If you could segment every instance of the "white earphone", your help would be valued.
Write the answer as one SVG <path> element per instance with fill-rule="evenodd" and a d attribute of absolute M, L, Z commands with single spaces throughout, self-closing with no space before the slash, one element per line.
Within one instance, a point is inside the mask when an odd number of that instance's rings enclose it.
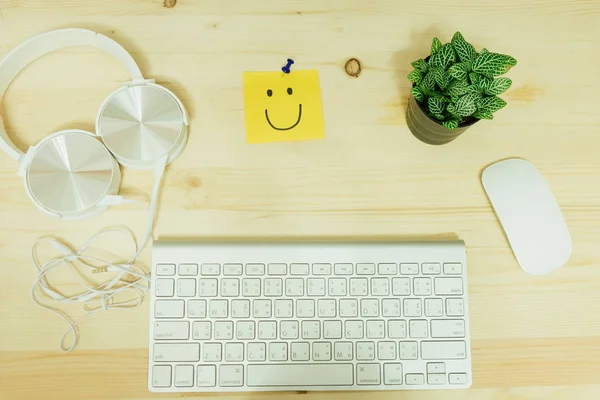
<path fill-rule="evenodd" d="M 154 170 L 155 180 L 149 206 L 147 227 L 143 241 L 139 245 L 130 231 L 122 228 L 104 230 L 93 236 L 78 249 L 55 237 L 44 237 L 37 240 L 32 247 L 31 258 L 38 273 L 31 290 L 31 298 L 37 305 L 62 317 L 69 326 L 60 343 L 61 351 L 68 352 L 75 348 L 79 338 L 77 325 L 91 315 L 104 310 L 135 308 L 141 304 L 150 284 L 150 279 L 145 271 L 133 262 L 151 238 L 159 189 L 166 165 L 178 157 L 186 144 L 188 120 L 184 106 L 172 92 L 149 79 L 144 79 L 136 63 L 126 50 L 110 38 L 85 29 L 61 29 L 36 36 L 15 47 L 0 63 L 0 102 L 13 79 L 31 62 L 52 51 L 74 46 L 93 46 L 114 56 L 126 67 L 132 79 L 107 97 L 100 107 L 96 121 L 96 133 L 74 129 L 65 130 L 51 134 L 24 153 L 11 141 L 6 132 L 0 114 L 0 148 L 19 163 L 18 174 L 23 177 L 26 190 L 31 200 L 38 208 L 51 216 L 68 219 L 81 219 L 98 213 L 111 206 L 125 201 L 118 194 L 120 183 L 120 164 L 128 167 Z M 120 262 L 102 259 L 88 253 L 88 248 L 99 237 L 115 233 L 126 234 L 125 238 L 131 240 L 132 254 L 128 261 Z M 68 295 L 49 283 L 47 274 L 61 267 L 68 267 L 83 290 L 79 293 Z M 82 303 L 85 314 L 78 319 L 73 319 L 54 304 Z M 89 271 L 96 273 L 110 273 L 113 277 L 95 286 L 81 276 Z M 59 255 L 43 263 L 38 258 L 38 246 L 48 244 Z M 66 346 L 68 334 L 72 334 L 71 346 Z"/>
<path fill-rule="evenodd" d="M 178 157 L 186 144 L 188 120 L 185 108 L 181 102 L 172 92 L 150 79 L 144 79 L 137 65 L 129 53 L 112 39 L 92 31 L 83 29 L 61 29 L 38 35 L 22 43 L 7 54 L 0 64 L 0 102 L 12 81 L 28 64 L 51 51 L 76 46 L 92 46 L 102 50 L 118 59 L 127 69 L 132 79 L 109 95 L 100 106 L 96 121 L 96 133 L 73 129 L 53 133 L 23 153 L 8 137 L 0 115 L 0 148 L 19 163 L 18 173 L 23 177 L 26 190 L 30 198 L 39 209 L 52 216 L 73 219 L 84 218 L 102 211 L 111 205 L 120 204 L 123 200 L 118 194 L 120 183 L 119 164 L 138 169 L 160 169 Z"/>

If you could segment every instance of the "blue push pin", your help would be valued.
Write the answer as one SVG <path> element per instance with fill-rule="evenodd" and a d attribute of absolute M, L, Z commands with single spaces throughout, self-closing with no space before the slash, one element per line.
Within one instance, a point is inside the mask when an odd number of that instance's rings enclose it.
<path fill-rule="evenodd" d="M 290 72 L 290 68 L 293 63 L 294 65 L 294 61 L 291 59 L 287 59 L 287 64 L 283 67 L 281 68 L 282 70 L 285 74 L 289 74 Z"/>

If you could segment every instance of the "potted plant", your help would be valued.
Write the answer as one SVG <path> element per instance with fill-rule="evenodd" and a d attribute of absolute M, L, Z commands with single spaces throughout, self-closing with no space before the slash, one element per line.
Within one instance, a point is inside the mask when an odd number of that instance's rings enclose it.
<path fill-rule="evenodd" d="M 484 48 L 478 54 L 474 47 L 464 39 L 460 32 L 456 32 L 450 43 L 442 44 L 438 38 L 433 39 L 430 56 L 412 63 L 414 70 L 407 76 L 413 84 L 407 110 L 407 124 L 414 135 L 423 142 L 430 144 L 445 144 L 455 139 L 468 128 L 480 120 L 493 118 L 493 113 L 505 106 L 506 102 L 497 96 L 508 90 L 512 83 L 511 79 L 499 77 L 516 65 L 517 61 L 511 56 L 490 52 Z"/>

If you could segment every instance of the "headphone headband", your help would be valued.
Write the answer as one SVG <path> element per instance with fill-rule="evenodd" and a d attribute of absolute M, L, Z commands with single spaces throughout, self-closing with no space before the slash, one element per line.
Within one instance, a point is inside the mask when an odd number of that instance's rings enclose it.
<path fill-rule="evenodd" d="M 0 103 L 8 87 L 17 75 L 29 64 L 47 53 L 57 50 L 75 46 L 92 46 L 104 51 L 119 60 L 126 68 L 134 81 L 143 80 L 141 72 L 131 55 L 120 45 L 113 40 L 101 34 L 89 30 L 76 28 L 70 28 L 52 31 L 35 36 L 25 41 L 10 51 L 0 63 Z M 0 148 L 17 161 L 25 154 L 14 145 L 8 136 L 4 127 L 1 114 L 0 117 Z"/>

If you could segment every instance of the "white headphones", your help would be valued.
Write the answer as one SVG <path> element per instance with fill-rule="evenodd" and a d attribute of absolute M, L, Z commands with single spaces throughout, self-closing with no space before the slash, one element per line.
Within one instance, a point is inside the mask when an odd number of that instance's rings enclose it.
<path fill-rule="evenodd" d="M 63 130 L 50 135 L 23 153 L 8 137 L 0 114 L 0 148 L 19 163 L 18 174 L 23 177 L 25 187 L 30 198 L 38 208 L 50 215 L 61 218 L 78 219 L 93 215 L 123 201 L 122 197 L 117 195 L 121 183 L 119 164 L 137 169 L 155 169 L 159 180 L 166 165 L 178 157 L 186 144 L 188 120 L 184 105 L 171 91 L 149 79 L 144 79 L 137 65 L 129 53 L 112 39 L 92 31 L 83 29 L 61 29 L 38 35 L 22 43 L 7 54 L 0 64 L 0 102 L 12 81 L 28 64 L 49 52 L 74 46 L 93 46 L 112 55 L 126 67 L 132 79 L 110 94 L 101 105 L 96 118 L 96 133 L 75 129 Z"/>

